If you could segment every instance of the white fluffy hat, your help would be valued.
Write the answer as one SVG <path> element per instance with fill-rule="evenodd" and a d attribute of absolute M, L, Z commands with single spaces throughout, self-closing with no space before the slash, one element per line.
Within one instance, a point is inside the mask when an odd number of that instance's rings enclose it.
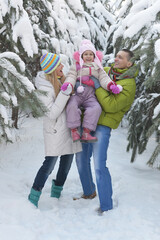
<path fill-rule="evenodd" d="M 81 43 L 80 48 L 79 46 L 79 51 L 75 52 L 73 56 L 75 60 L 79 62 L 80 66 L 81 67 L 82 67 L 84 62 L 82 58 L 82 54 L 86 51 L 89 50 L 93 52 L 95 56 L 94 61 L 102 70 L 103 68 L 101 64 L 102 59 L 103 55 L 102 52 L 98 51 L 97 52 L 94 46 L 91 42 L 90 40 L 84 39 Z"/>

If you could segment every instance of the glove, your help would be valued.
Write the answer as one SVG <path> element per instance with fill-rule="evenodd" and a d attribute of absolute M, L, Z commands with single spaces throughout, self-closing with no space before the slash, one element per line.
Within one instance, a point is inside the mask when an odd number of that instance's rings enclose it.
<path fill-rule="evenodd" d="M 61 92 L 66 95 L 70 95 L 72 93 L 73 87 L 71 83 L 66 83 L 68 82 L 64 83 L 61 87 Z"/>
<path fill-rule="evenodd" d="M 100 88 L 98 87 L 102 87 L 101 86 L 98 79 L 93 76 L 92 77 L 91 75 L 90 80 L 91 78 L 94 83 L 95 89 Z"/>
<path fill-rule="evenodd" d="M 113 84 L 113 85 L 110 86 L 110 90 L 113 92 L 111 93 L 118 94 L 120 93 L 120 90 L 118 86 Z"/>

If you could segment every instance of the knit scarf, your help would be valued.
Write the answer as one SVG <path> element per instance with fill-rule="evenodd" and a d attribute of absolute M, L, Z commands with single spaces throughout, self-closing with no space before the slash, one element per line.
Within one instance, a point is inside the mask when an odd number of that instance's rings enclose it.
<path fill-rule="evenodd" d="M 130 76 L 126 75 L 125 76 L 125 72 L 129 69 L 114 69 L 112 65 L 108 73 L 109 77 L 115 82 L 122 79 L 130 78 Z M 123 76 L 121 79 L 122 74 Z"/>

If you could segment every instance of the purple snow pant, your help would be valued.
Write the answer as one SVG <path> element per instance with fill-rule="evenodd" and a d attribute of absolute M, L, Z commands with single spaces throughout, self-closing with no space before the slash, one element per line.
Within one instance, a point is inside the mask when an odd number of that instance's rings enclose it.
<path fill-rule="evenodd" d="M 72 129 L 77 128 L 81 126 L 81 112 L 80 108 L 82 107 L 84 110 L 84 114 L 82 126 L 84 128 L 86 128 L 92 131 L 95 131 L 96 129 L 98 120 L 100 116 L 102 110 L 100 105 L 97 100 L 95 94 L 95 90 L 94 88 L 89 86 L 85 86 L 84 88 L 84 92 L 82 93 L 77 93 L 76 91 L 76 94 L 71 96 L 67 105 L 66 110 L 67 124 L 68 128 Z"/>

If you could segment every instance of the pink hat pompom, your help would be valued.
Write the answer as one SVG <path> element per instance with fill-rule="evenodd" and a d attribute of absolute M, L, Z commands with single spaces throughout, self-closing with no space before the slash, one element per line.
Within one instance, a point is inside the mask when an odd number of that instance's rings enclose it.
<path fill-rule="evenodd" d="M 77 88 L 77 92 L 80 93 L 84 92 L 84 87 L 81 85 Z"/>
<path fill-rule="evenodd" d="M 81 45 L 86 44 L 92 44 L 90 40 L 86 39 L 84 39 L 83 41 L 82 39 Z"/>
<path fill-rule="evenodd" d="M 100 51 L 96 51 L 96 55 L 100 61 L 101 63 L 103 58 L 103 53 Z"/>
<path fill-rule="evenodd" d="M 73 53 L 73 59 L 77 61 L 78 62 L 79 62 L 80 56 L 80 55 L 79 51 L 77 51 Z"/>

